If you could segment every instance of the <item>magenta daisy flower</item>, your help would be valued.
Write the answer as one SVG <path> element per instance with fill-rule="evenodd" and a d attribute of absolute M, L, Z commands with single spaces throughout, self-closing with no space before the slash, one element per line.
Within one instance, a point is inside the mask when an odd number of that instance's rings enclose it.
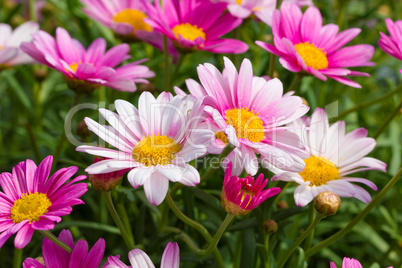
<path fill-rule="evenodd" d="M 44 265 L 37 260 L 32 258 L 27 258 L 23 263 L 23 268 L 67 267 L 82 268 L 98 268 L 103 256 L 105 248 L 105 241 L 101 238 L 97 241 L 90 251 L 88 253 L 88 244 L 85 240 L 80 240 L 74 245 L 73 237 L 69 230 L 62 230 L 58 238 L 73 250 L 71 254 L 70 254 L 46 238 L 44 238 L 42 245 L 42 250 Z"/>
<path fill-rule="evenodd" d="M 118 65 L 131 57 L 128 55 L 129 47 L 127 44 L 121 44 L 114 47 L 105 53 L 106 45 L 106 41 L 101 38 L 96 39 L 86 50 L 78 40 L 72 39 L 65 29 L 59 27 L 56 31 L 56 40 L 50 35 L 42 30 L 34 34 L 32 43 L 25 42 L 21 44 L 21 49 L 37 61 L 61 72 L 73 86 L 78 86 L 81 82 L 94 88 L 101 85 L 124 91 L 135 91 L 136 87 L 135 83 L 148 83 L 145 79 L 156 75 L 146 67 L 138 64 L 146 60 L 143 60 L 115 68 Z"/>
<path fill-rule="evenodd" d="M 100 268 L 127 268 L 131 267 L 136 268 L 155 268 L 154 264 L 146 253 L 139 249 L 135 249 L 130 251 L 128 255 L 131 266 L 128 266 L 119 260 L 119 256 L 110 256 L 105 264 Z M 169 242 L 164 251 L 162 257 L 161 264 L 160 268 L 179 268 L 180 260 L 180 251 L 177 243 L 173 243 Z"/>
<path fill-rule="evenodd" d="M 158 205 L 163 201 L 168 191 L 169 181 L 182 183 L 187 186 L 196 186 L 200 180 L 200 176 L 197 170 L 186 162 L 202 156 L 206 153 L 205 143 L 208 137 L 202 133 L 198 133 L 196 127 L 202 119 L 201 115 L 203 112 L 202 99 L 195 101 L 191 95 L 186 97 L 180 96 L 173 97 L 170 93 L 165 92 L 160 94 L 156 100 L 150 92 L 143 92 L 139 99 L 138 109 L 128 102 L 121 100 L 115 102 L 117 114 L 105 109 L 99 110 L 103 117 L 109 122 L 111 126 L 101 125 L 89 118 L 84 118 L 89 129 L 118 150 L 113 150 L 100 147 L 88 146 L 80 146 L 76 150 L 94 155 L 110 158 L 91 165 L 85 170 L 90 174 L 100 174 L 127 169 L 131 169 L 128 174 L 128 180 L 135 189 L 143 185 L 146 196 L 151 204 Z"/>
<path fill-rule="evenodd" d="M 145 21 L 156 30 L 159 31 L 174 42 L 175 46 L 185 51 L 200 50 L 204 50 L 216 53 L 242 53 L 248 50 L 248 45 L 238 40 L 230 39 L 221 39 L 220 37 L 224 35 L 240 25 L 242 20 L 234 17 L 228 13 L 222 14 L 226 8 L 226 3 L 220 3 L 214 4 L 208 1 L 204 1 L 190 0 L 186 1 L 170 0 L 163 0 L 163 9 L 159 1 L 155 1 L 154 5 L 148 4 L 148 13 L 151 17 Z"/>
<path fill-rule="evenodd" d="M 86 176 L 79 176 L 72 180 L 66 183 L 77 171 L 79 167 L 73 167 L 63 168 L 57 171 L 49 178 L 49 173 L 52 165 L 53 157 L 48 155 L 41 163 L 38 168 L 32 160 L 27 159 L 26 162 L 21 162 L 12 170 L 12 174 L 5 172 L 0 175 L 0 185 L 2 189 L 0 193 L 0 249 L 7 240 L 12 234 L 17 233 L 14 242 L 15 248 L 23 248 L 29 243 L 32 237 L 34 230 L 50 230 L 54 228 L 54 222 L 61 222 L 61 216 L 70 214 L 72 210 L 71 206 L 84 203 L 80 198 L 87 190 L 87 184 L 83 183 L 75 183 L 86 178 Z"/>
<path fill-rule="evenodd" d="M 361 88 L 359 84 L 345 77 L 346 76 L 369 76 L 369 74 L 355 71 L 351 71 L 345 68 L 351 67 L 366 66 L 373 66 L 376 64 L 370 61 L 374 53 L 374 46 L 363 44 L 346 47 L 342 47 L 345 45 L 360 33 L 361 30 L 357 28 L 348 29 L 338 34 L 339 29 L 337 25 L 333 24 L 329 24 L 322 26 L 322 19 L 320 11 L 315 7 L 309 7 L 304 14 L 298 6 L 294 4 L 283 4 L 280 11 L 276 10 L 273 15 L 272 24 L 274 46 L 260 41 L 255 42 L 264 49 L 280 57 L 279 60 L 283 67 L 292 72 L 302 72 L 311 74 L 320 79 L 326 81 L 327 76 L 341 83 L 354 87 Z"/>
<path fill-rule="evenodd" d="M 385 34 L 381 32 L 380 33 L 381 36 L 378 43 L 380 48 L 385 52 L 390 55 L 400 60 L 402 60 L 402 20 L 399 20 L 395 22 L 388 18 L 385 20 L 390 36 L 388 36 Z M 402 73 L 402 69 L 400 69 L 401 74 Z"/>
<path fill-rule="evenodd" d="M 7 67 L 16 65 L 32 63 L 35 61 L 20 49 L 20 45 L 22 42 L 31 41 L 32 37 L 31 35 L 39 30 L 39 26 L 36 22 L 29 21 L 22 24 L 13 31 L 9 24 L 0 23 L 0 70 Z"/>
<path fill-rule="evenodd" d="M 351 258 L 344 257 L 342 265 L 342 268 L 363 268 L 359 261 L 355 259 Z M 334 262 L 331 262 L 330 264 L 330 268 L 337 268 L 337 267 Z M 390 268 L 394 268 L 392 267 L 387 267 Z"/>
<path fill-rule="evenodd" d="M 244 168 L 249 175 L 256 175 L 258 168 L 258 160 L 256 154 L 261 154 L 260 163 L 273 171 L 277 168 L 298 172 L 304 169 L 303 157 L 308 157 L 296 134 L 288 131 L 282 126 L 299 118 L 310 109 L 303 104 L 301 98 L 287 94 L 283 95 L 282 83 L 277 79 L 267 81 L 263 78 L 254 77 L 251 62 L 245 58 L 238 73 L 230 59 L 224 58 L 225 68 L 221 74 L 212 64 L 200 65 L 197 69 L 201 84 L 191 79 L 185 81 L 191 94 L 197 98 L 208 96 L 211 100 L 204 109 L 212 119 L 204 123 L 211 123 L 210 140 L 216 145 L 216 153 L 221 152 L 225 144 L 229 142 L 237 148 L 230 154 L 228 160 L 233 162 L 233 175 L 239 175 Z M 177 88 L 176 90 L 179 95 L 184 93 Z"/>
<path fill-rule="evenodd" d="M 386 171 L 386 164 L 376 159 L 369 157 L 364 157 L 374 149 L 376 142 L 373 138 L 367 138 L 367 129 L 361 128 L 357 129 L 345 135 L 345 121 L 339 121 L 331 126 L 329 126 L 327 115 L 323 109 L 317 108 L 312 115 L 311 119 L 305 118 L 298 120 L 291 125 L 291 130 L 298 134 L 305 146 L 309 156 L 305 161 L 306 167 L 303 171 L 298 173 L 288 172 L 277 174 L 273 179 L 277 179 L 285 181 L 293 181 L 299 184 L 294 193 L 295 202 L 299 206 L 305 206 L 312 201 L 315 196 L 324 191 L 330 191 L 335 193 L 342 197 L 353 197 L 366 203 L 370 203 L 371 197 L 366 190 L 350 182 L 356 182 L 365 184 L 374 190 L 378 190 L 375 184 L 365 178 L 347 177 L 347 176 L 354 173 L 367 170 L 375 170 Z"/>
<path fill-rule="evenodd" d="M 267 199 L 277 194 L 282 190 L 278 187 L 276 187 L 264 190 L 264 189 L 268 182 L 268 179 L 264 179 L 264 175 L 260 174 L 255 181 L 253 177 L 249 176 L 245 178 L 240 178 L 236 176 L 231 177 L 232 171 L 232 162 L 230 162 L 227 167 L 224 177 L 224 183 L 221 198 L 221 202 L 226 211 L 234 215 L 246 215 L 262 203 Z"/>

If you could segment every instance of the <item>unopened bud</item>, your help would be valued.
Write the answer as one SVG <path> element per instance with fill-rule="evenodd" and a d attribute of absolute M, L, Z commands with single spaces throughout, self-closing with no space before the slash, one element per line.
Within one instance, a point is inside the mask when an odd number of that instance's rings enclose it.
<path fill-rule="evenodd" d="M 122 178 L 122 176 L 129 170 L 125 169 L 127 170 L 123 170 L 112 172 L 100 174 L 89 174 L 89 180 L 93 188 L 100 191 L 110 191 L 115 189 L 116 187 L 120 182 Z M 107 160 L 107 158 L 98 158 L 96 156 L 93 163 L 96 163 L 102 161 Z"/>
<path fill-rule="evenodd" d="M 309 107 L 309 103 L 308 102 L 305 98 L 301 97 L 302 101 L 302 105 L 303 104 Z"/>
<path fill-rule="evenodd" d="M 46 78 L 48 74 L 47 68 L 45 67 L 38 67 L 40 68 L 35 68 L 33 72 L 34 76 L 38 82 L 43 82 Z"/>
<path fill-rule="evenodd" d="M 271 234 L 277 232 L 278 228 L 278 224 L 275 222 L 277 221 L 275 221 L 271 219 L 272 220 L 266 220 L 263 224 L 264 229 L 267 234 Z"/>
<path fill-rule="evenodd" d="M 329 191 L 325 191 L 320 193 L 315 197 L 314 204 L 316 210 L 323 215 L 328 216 L 335 215 L 336 213 L 339 209 L 341 202 L 341 200 L 338 194 Z"/>
<path fill-rule="evenodd" d="M 282 200 L 278 202 L 277 205 L 276 204 L 278 210 L 281 209 L 287 209 L 288 207 L 288 203 L 286 201 Z"/>
<path fill-rule="evenodd" d="M 85 122 L 86 121 L 83 121 L 79 122 L 76 128 L 76 131 L 77 135 L 84 139 L 90 135 L 90 131 L 89 131 L 87 126 Z"/>
<path fill-rule="evenodd" d="M 44 266 L 45 266 L 45 263 L 43 257 L 36 257 L 35 260 L 37 261 Z"/>
<path fill-rule="evenodd" d="M 141 92 L 147 91 L 152 93 L 156 91 L 156 86 L 152 83 L 143 83 L 145 84 L 141 84 L 138 89 Z"/>

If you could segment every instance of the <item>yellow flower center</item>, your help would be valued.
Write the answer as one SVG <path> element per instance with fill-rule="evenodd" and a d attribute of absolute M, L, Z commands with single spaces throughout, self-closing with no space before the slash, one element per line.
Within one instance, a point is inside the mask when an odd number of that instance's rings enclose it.
<path fill-rule="evenodd" d="M 175 158 L 175 154 L 179 152 L 181 149 L 180 145 L 175 142 L 172 138 L 168 138 L 167 135 L 163 136 L 151 134 L 151 135 L 146 137 L 144 136 L 140 142 L 136 145 L 132 153 L 133 159 L 140 163 L 145 164 L 145 166 L 159 165 L 163 165 L 170 164 Z"/>
<path fill-rule="evenodd" d="M 0 45 L 0 49 L 1 51 L 3 47 Z"/>
<path fill-rule="evenodd" d="M 295 47 L 298 53 L 303 59 L 305 63 L 308 67 L 311 67 L 316 70 L 326 69 L 328 66 L 328 60 L 326 55 L 326 51 L 325 53 L 322 48 L 317 48 L 314 44 L 310 44 L 307 40 L 307 42 L 296 44 Z"/>
<path fill-rule="evenodd" d="M 138 10 L 134 9 L 125 9 L 113 17 L 113 21 L 117 23 L 126 23 L 130 24 L 133 28 L 134 29 L 133 33 L 137 30 L 141 30 L 150 32 L 154 30 L 153 29 L 150 25 L 145 22 L 144 23 L 144 18 L 148 17 L 142 12 Z"/>
<path fill-rule="evenodd" d="M 36 193 L 29 193 L 27 194 L 23 193 L 21 199 L 15 200 L 13 205 L 11 209 L 11 218 L 14 223 L 18 223 L 24 220 L 29 220 L 31 224 L 33 220 L 37 222 L 44 213 L 48 212 L 48 208 L 52 205 L 46 194 L 42 193 L 34 192 Z"/>
<path fill-rule="evenodd" d="M 298 174 L 303 178 L 305 182 L 310 181 L 310 186 L 318 186 L 325 185 L 329 181 L 335 180 L 339 178 L 339 173 L 338 169 L 332 162 L 328 160 L 323 157 L 310 156 L 308 159 L 304 159 L 306 166 L 304 170 Z"/>
<path fill-rule="evenodd" d="M 69 65 L 70 68 L 75 72 L 76 72 L 79 65 L 78 63 L 73 63 Z"/>
<path fill-rule="evenodd" d="M 236 132 L 236 136 L 239 138 L 247 139 L 253 142 L 259 142 L 264 139 L 264 132 L 263 121 L 258 117 L 258 113 L 254 113 L 253 110 L 249 111 L 247 107 L 246 108 L 226 110 L 226 123 L 232 125 Z"/>
<path fill-rule="evenodd" d="M 242 0 L 236 0 L 236 2 L 239 6 L 240 4 L 241 6 Z"/>
<path fill-rule="evenodd" d="M 176 37 L 177 38 L 179 38 L 179 34 L 185 39 L 193 41 L 197 39 L 198 37 L 202 37 L 205 41 L 206 37 L 206 36 L 202 28 L 199 28 L 195 25 L 194 25 L 187 23 L 184 23 L 174 26 L 172 30 Z"/>
<path fill-rule="evenodd" d="M 215 132 L 215 137 L 220 140 L 225 144 L 227 144 L 228 140 L 226 134 L 223 132 Z"/>

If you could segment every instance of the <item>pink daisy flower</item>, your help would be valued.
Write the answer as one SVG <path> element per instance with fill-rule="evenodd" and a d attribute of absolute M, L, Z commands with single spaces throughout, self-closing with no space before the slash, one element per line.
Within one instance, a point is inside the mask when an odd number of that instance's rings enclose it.
<path fill-rule="evenodd" d="M 385 20 L 390 36 L 388 36 L 385 34 L 381 32 L 380 33 L 381 36 L 378 43 L 380 48 L 385 52 L 390 55 L 400 60 L 402 60 L 402 20 L 399 20 L 395 22 L 388 18 Z M 402 73 L 402 69 L 400 69 L 401 74 Z"/>
<path fill-rule="evenodd" d="M 0 249 L 10 236 L 17 232 L 14 242 L 15 248 L 24 248 L 31 240 L 34 230 L 50 230 L 54 228 L 54 222 L 61 222 L 61 216 L 70 214 L 72 210 L 71 206 L 84 203 L 80 198 L 87 190 L 87 185 L 84 183 L 75 183 L 86 178 L 86 176 L 79 176 L 72 180 L 66 183 L 77 171 L 79 167 L 73 167 L 63 168 L 57 171 L 49 178 L 49 173 L 52 165 L 53 157 L 48 155 L 41 163 L 38 168 L 32 160 L 27 159 L 26 162 L 21 162 L 12 170 L 12 174 L 7 172 L 0 174 L 0 185 L 3 191 L 0 194 Z"/>
<path fill-rule="evenodd" d="M 123 91 L 135 91 L 136 87 L 135 83 L 148 83 L 145 79 L 156 75 L 146 67 L 138 64 L 146 60 L 143 60 L 115 68 L 117 65 L 130 58 L 128 54 L 130 47 L 126 44 L 121 44 L 114 47 L 105 53 L 106 45 L 106 41 L 101 38 L 96 39 L 86 50 L 78 40 L 72 39 L 66 30 L 59 27 L 56 31 L 56 40 L 50 35 L 42 30 L 34 34 L 32 43 L 25 42 L 21 44 L 21 49 L 37 61 L 59 71 L 65 75 L 67 81 L 77 86 L 80 85 L 80 82 L 95 88 L 100 85 L 109 87 Z"/>
<path fill-rule="evenodd" d="M 128 266 L 119 260 L 119 256 L 110 256 L 105 264 L 100 268 L 127 268 L 131 267 L 136 268 L 155 268 L 154 264 L 146 253 L 139 249 L 134 249 L 129 252 L 128 256 L 131 266 Z M 173 243 L 169 242 L 164 251 L 162 257 L 161 264 L 160 268 L 179 268 L 180 260 L 180 251 L 177 243 Z"/>
<path fill-rule="evenodd" d="M 283 95 L 282 83 L 276 78 L 268 81 L 259 77 L 254 77 L 251 62 L 245 58 L 238 73 L 230 59 L 224 58 L 225 68 L 222 73 L 211 64 L 200 65 L 197 69 L 201 84 L 191 79 L 185 81 L 191 94 L 197 98 L 208 96 L 212 99 L 204 109 L 212 118 L 205 123 L 212 126 L 203 129 L 209 129 L 210 142 L 216 145 L 215 152 L 220 153 L 228 141 L 237 148 L 228 156 L 228 160 L 233 162 L 233 175 L 240 175 L 244 168 L 249 175 L 255 175 L 258 170 L 258 160 L 256 154 L 260 154 L 260 161 L 263 166 L 272 170 L 279 168 L 298 172 L 304 169 L 304 160 L 307 155 L 296 134 L 288 131 L 282 126 L 299 118 L 310 109 L 303 104 L 301 98 L 287 94 Z M 179 89 L 175 88 L 177 94 L 186 94 Z"/>
<path fill-rule="evenodd" d="M 257 40 L 256 44 L 268 51 L 280 57 L 279 60 L 283 67 L 292 72 L 302 72 L 310 74 L 324 81 L 327 81 L 327 76 L 341 83 L 358 88 L 362 88 L 359 84 L 345 77 L 346 76 L 369 76 L 369 74 L 355 71 L 351 71 L 345 68 L 351 67 L 364 66 L 373 66 L 376 64 L 370 61 L 374 53 L 374 46 L 363 44 L 346 47 L 342 47 L 359 34 L 361 30 L 357 28 L 348 29 L 338 34 L 339 27 L 334 24 L 329 24 L 322 26 L 322 18 L 319 10 L 315 7 L 309 7 L 304 14 L 298 6 L 294 4 L 286 4 L 282 6 L 280 11 L 276 10 L 273 15 L 272 24 L 274 46 Z"/>
<path fill-rule="evenodd" d="M 359 261 L 355 259 L 351 258 L 344 257 L 342 265 L 342 268 L 363 268 Z M 334 262 L 331 262 L 330 264 L 330 268 L 337 268 L 337 267 Z M 392 267 L 387 267 L 390 268 L 394 268 Z"/>
<path fill-rule="evenodd" d="M 20 49 L 20 45 L 22 42 L 31 41 L 32 37 L 31 35 L 39 30 L 39 26 L 36 22 L 29 21 L 22 24 L 13 31 L 9 24 L 0 23 L 0 70 L 7 67 L 16 65 L 32 63 L 35 61 Z"/>
<path fill-rule="evenodd" d="M 242 53 L 248 50 L 248 45 L 238 40 L 230 39 L 221 39 L 220 37 L 224 35 L 240 25 L 242 20 L 234 17 L 228 13 L 222 14 L 226 8 L 226 3 L 220 3 L 214 4 L 208 1 L 204 1 L 190 0 L 186 1 L 170 0 L 163 0 L 163 9 L 159 1 L 155 1 L 154 5 L 148 4 L 148 12 L 150 19 L 145 20 L 148 24 L 174 42 L 175 46 L 185 51 L 204 50 L 216 53 Z"/>
<path fill-rule="evenodd" d="M 196 186 L 200 180 L 200 176 L 197 170 L 187 162 L 204 155 L 206 152 L 205 143 L 208 137 L 197 132 L 196 127 L 202 119 L 201 115 L 203 111 L 202 99 L 196 101 L 190 96 L 186 97 L 180 96 L 172 97 L 171 93 L 163 92 L 155 99 L 150 92 L 143 92 L 139 99 L 138 109 L 131 104 L 123 100 L 115 101 L 117 114 L 105 109 L 98 109 L 111 126 L 101 125 L 89 118 L 85 118 L 88 128 L 102 139 L 119 150 L 114 150 L 86 145 L 78 147 L 77 151 L 85 152 L 94 155 L 110 158 L 91 165 L 85 170 L 90 174 L 100 174 L 127 169 L 131 169 L 128 174 L 128 180 L 135 189 L 143 185 L 146 196 L 151 204 L 158 205 L 163 201 L 168 191 L 169 181 L 182 183 L 187 186 Z"/>
<path fill-rule="evenodd" d="M 98 268 L 103 256 L 105 248 L 105 241 L 101 238 L 97 241 L 90 251 L 88 253 L 88 244 L 85 240 L 80 240 L 74 245 L 73 237 L 69 230 L 62 230 L 58 238 L 73 250 L 71 254 L 70 254 L 46 238 L 44 238 L 42 245 L 42 249 L 44 265 L 37 260 L 32 258 L 27 258 L 23 263 L 23 268 L 67 267 L 82 268 Z"/>
<path fill-rule="evenodd" d="M 227 167 L 224 177 L 224 183 L 221 198 L 222 205 L 228 213 L 235 215 L 246 215 L 262 203 L 267 199 L 277 194 L 282 190 L 278 187 L 276 187 L 264 190 L 264 189 L 268 182 L 268 179 L 264 179 L 264 175 L 260 174 L 254 182 L 254 177 L 248 176 L 245 178 L 239 178 L 236 176 L 231 176 L 232 172 L 232 162 L 230 162 Z"/>
<path fill-rule="evenodd" d="M 378 190 L 375 184 L 365 178 L 348 177 L 346 176 L 354 173 L 367 170 L 375 170 L 386 171 L 386 164 L 376 159 L 369 157 L 364 157 L 374 149 L 376 142 L 373 138 L 367 138 L 367 129 L 359 128 L 345 135 L 345 121 L 339 121 L 329 127 L 327 115 L 323 109 L 317 108 L 314 112 L 311 118 L 303 118 L 292 123 L 290 129 L 296 133 L 301 139 L 307 150 L 309 157 L 305 159 L 306 167 L 303 171 L 298 173 L 288 172 L 284 172 L 276 175 L 272 180 L 277 179 L 285 181 L 293 181 L 299 184 L 294 193 L 295 202 L 299 206 L 305 206 L 312 201 L 315 196 L 324 191 L 330 191 L 335 193 L 342 197 L 353 197 L 366 203 L 371 202 L 371 197 L 369 193 L 361 187 L 350 182 L 356 182 L 365 184 L 374 190 Z"/>

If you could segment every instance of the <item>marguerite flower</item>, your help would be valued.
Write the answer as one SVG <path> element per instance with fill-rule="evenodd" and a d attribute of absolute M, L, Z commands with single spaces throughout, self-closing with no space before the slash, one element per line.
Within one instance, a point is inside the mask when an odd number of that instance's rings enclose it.
<path fill-rule="evenodd" d="M 344 257 L 342 265 L 342 268 L 363 268 L 359 261 L 355 259 L 351 258 Z M 337 267 L 334 262 L 331 262 L 330 264 L 330 268 L 337 268 Z M 390 268 L 394 268 L 392 267 L 387 267 Z"/>
<path fill-rule="evenodd" d="M 214 4 L 208 1 L 204 1 L 190 0 L 186 1 L 170 0 L 163 0 L 163 9 L 159 1 L 155 1 L 154 5 L 147 3 L 149 16 L 151 18 L 144 20 L 156 30 L 161 32 L 168 38 L 172 40 L 177 48 L 185 51 L 204 50 L 216 53 L 242 53 L 248 50 L 248 45 L 238 40 L 219 38 L 229 32 L 241 24 L 242 20 L 234 17 L 229 14 L 223 14 L 226 7 L 226 3 L 220 3 Z"/>
<path fill-rule="evenodd" d="M 237 148 L 229 155 L 228 160 L 233 162 L 233 175 L 239 175 L 244 168 L 249 175 L 256 175 L 258 168 L 258 162 L 256 153 L 261 155 L 261 164 L 275 172 L 276 168 L 299 172 L 305 168 L 302 158 L 307 156 L 296 134 L 288 131 L 282 126 L 299 118 L 305 114 L 309 108 L 303 104 L 301 98 L 289 94 L 283 95 L 282 83 L 277 79 L 267 81 L 263 78 L 254 77 L 251 63 L 248 59 L 244 60 L 238 73 L 232 62 L 224 57 L 225 68 L 222 74 L 211 64 L 200 65 L 197 69 L 201 84 L 191 79 L 185 81 L 191 94 L 197 98 L 208 96 L 213 99 L 204 109 L 213 118 L 205 122 L 216 126 L 210 127 L 210 141 L 217 145 L 214 153 L 220 153 L 228 141 Z M 185 94 L 180 89 L 176 88 L 176 93 Z M 213 152 L 210 147 L 208 152 Z"/>
<path fill-rule="evenodd" d="M 385 34 L 381 32 L 380 33 L 381 36 L 378 43 L 380 48 L 385 52 L 390 55 L 400 60 L 402 60 L 402 20 L 399 20 L 395 22 L 388 18 L 385 20 L 390 36 L 388 36 Z M 402 69 L 400 69 L 401 74 L 402 73 Z"/>
<path fill-rule="evenodd" d="M 27 258 L 23 263 L 23 268 L 42 268 L 63 267 L 86 268 L 98 268 L 103 256 L 105 248 L 105 241 L 101 238 L 97 241 L 90 251 L 88 253 L 88 243 L 81 239 L 74 245 L 73 237 L 69 230 L 62 230 L 58 238 L 64 243 L 72 249 L 72 253 L 70 254 L 46 238 L 44 238 L 42 245 L 42 250 L 44 265 L 37 260 L 32 258 Z"/>
<path fill-rule="evenodd" d="M 80 198 L 87 190 L 87 185 L 84 183 L 75 183 L 86 178 L 86 176 L 79 176 L 72 180 L 66 183 L 77 171 L 79 167 L 73 167 L 63 168 L 57 171 L 49 178 L 49 173 L 52 165 L 53 157 L 48 155 L 41 163 L 38 168 L 32 160 L 27 159 L 26 162 L 21 162 L 12 170 L 12 174 L 7 172 L 0 174 L 0 185 L 2 189 L 0 193 L 0 249 L 10 236 L 17 232 L 14 242 L 15 248 L 23 248 L 29 243 L 32 237 L 34 230 L 50 230 L 54 228 L 54 222 L 61 222 L 61 216 L 70 214 L 72 210 L 71 206 L 84 203 Z"/>
<path fill-rule="evenodd" d="M 93 155 L 110 158 L 91 165 L 85 170 L 90 174 L 99 174 L 122 170 L 129 168 L 128 179 L 132 186 L 136 188 L 143 184 L 146 196 L 151 204 L 158 205 L 163 201 L 168 191 L 169 181 L 181 183 L 188 186 L 194 186 L 200 182 L 200 176 L 197 169 L 186 163 L 207 153 L 204 144 L 208 137 L 202 133 L 198 133 L 196 127 L 202 119 L 201 115 L 203 111 L 202 98 L 195 102 L 191 96 L 184 97 L 180 96 L 172 97 L 171 93 L 161 93 L 156 100 L 150 92 L 143 92 L 139 99 L 138 109 L 128 102 L 121 100 L 115 102 L 117 114 L 105 109 L 99 110 L 103 117 L 109 122 L 111 126 L 101 125 L 89 118 L 84 118 L 89 129 L 118 150 L 114 150 L 91 146 L 79 146 L 76 151 L 86 152 Z"/>
<path fill-rule="evenodd" d="M 345 68 L 351 67 L 364 66 L 372 66 L 376 64 L 370 61 L 374 53 L 374 46 L 363 44 L 346 47 L 342 47 L 359 34 L 361 30 L 357 28 L 348 29 L 338 34 L 339 28 L 336 24 L 328 24 L 322 27 L 322 18 L 319 10 L 315 7 L 309 7 L 304 14 L 297 5 L 291 3 L 282 5 L 281 10 L 275 10 L 272 21 L 272 26 L 274 46 L 260 41 L 256 41 L 257 44 L 266 50 L 280 57 L 279 60 L 283 67 L 292 72 L 302 72 L 311 74 L 322 80 L 327 81 L 327 76 L 337 81 L 350 86 L 360 88 L 359 84 L 349 79 L 344 76 L 369 76 L 369 74 L 355 71 L 351 71 Z"/>
<path fill-rule="evenodd" d="M 367 170 L 375 170 L 386 171 L 386 164 L 376 159 L 365 156 L 374 149 L 376 142 L 373 138 L 367 138 L 367 129 L 361 128 L 357 129 L 345 135 L 345 121 L 339 121 L 329 127 L 327 115 L 323 109 L 317 108 L 314 112 L 311 118 L 304 118 L 296 121 L 290 125 L 292 131 L 298 134 L 305 146 L 309 156 L 305 161 L 306 165 L 305 169 L 300 173 L 284 172 L 276 175 L 273 179 L 277 179 L 285 181 L 294 181 L 299 184 L 294 193 L 295 202 L 299 206 L 305 206 L 312 201 L 315 196 L 324 191 L 330 191 L 335 193 L 342 197 L 354 197 L 366 203 L 370 202 L 371 196 L 366 190 L 350 182 L 357 182 L 365 184 L 371 188 L 377 190 L 375 184 L 365 178 L 347 177 L 347 176 L 356 172 Z"/>
<path fill-rule="evenodd" d="M 20 49 L 20 43 L 33 40 L 31 35 L 39 30 L 39 26 L 36 22 L 29 21 L 22 24 L 13 31 L 9 24 L 0 23 L 0 70 L 11 66 L 23 64 L 33 63 L 35 61 Z"/>
<path fill-rule="evenodd" d="M 136 87 L 135 83 L 148 83 L 144 78 L 149 78 L 155 75 L 147 66 L 137 65 L 145 60 L 135 62 L 116 68 L 117 65 L 130 58 L 128 54 L 130 47 L 126 44 L 121 44 L 114 47 L 105 53 L 106 45 L 106 41 L 101 38 L 96 39 L 89 47 L 87 51 L 78 40 L 72 39 L 66 30 L 59 27 L 56 31 L 56 40 L 50 35 L 42 30 L 34 34 L 32 43 L 25 42 L 21 44 L 21 49 L 37 61 L 59 71 L 65 75 L 67 81 L 72 88 L 87 87 L 92 89 L 101 85 L 124 91 L 135 91 Z"/>
<path fill-rule="evenodd" d="M 264 175 L 260 174 L 255 181 L 250 175 L 245 178 L 239 178 L 236 176 L 231 176 L 232 172 L 232 162 L 230 162 L 225 172 L 223 189 L 221 196 L 221 201 L 222 205 L 227 212 L 236 215 L 246 215 L 262 203 L 267 199 L 277 194 L 282 190 L 278 187 L 276 187 L 264 190 L 264 189 L 268 182 L 268 179 L 264 179 Z"/>
<path fill-rule="evenodd" d="M 119 260 L 119 256 L 109 256 L 107 262 L 101 268 L 130 268 L 128 267 L 137 268 L 155 268 L 155 267 L 148 255 L 140 249 L 135 249 L 130 251 L 128 255 L 131 266 L 128 266 Z M 173 243 L 169 242 L 164 251 L 162 257 L 161 264 L 160 268 L 179 268 L 180 260 L 180 251 L 177 243 Z"/>

